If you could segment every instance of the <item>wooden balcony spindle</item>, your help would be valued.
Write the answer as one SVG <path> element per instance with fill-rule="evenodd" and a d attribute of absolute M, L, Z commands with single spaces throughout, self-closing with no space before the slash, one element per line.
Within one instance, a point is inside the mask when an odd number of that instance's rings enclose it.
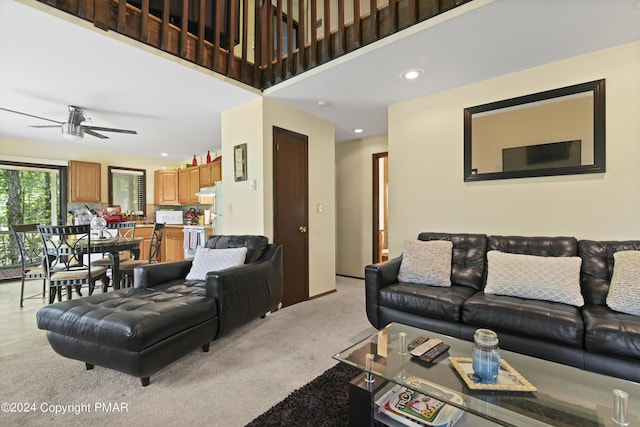
<path fill-rule="evenodd" d="M 189 7 L 189 0 L 182 0 L 182 14 L 181 21 L 180 40 L 180 44 L 179 53 L 182 58 L 186 58 L 187 56 L 188 27 Z"/>
<path fill-rule="evenodd" d="M 379 26 L 378 19 L 379 21 L 379 16 L 377 8 L 377 0 L 370 0 L 370 9 L 371 7 L 370 16 L 371 33 L 373 36 L 373 41 L 378 40 L 380 37 L 379 31 Z"/>
<path fill-rule="evenodd" d="M 299 14 L 298 20 L 299 24 L 298 29 L 298 64 L 299 72 L 306 71 L 305 60 L 305 16 L 304 1 L 298 0 Z"/>
<path fill-rule="evenodd" d="M 360 0 L 353 0 L 353 11 L 354 44 L 354 48 L 362 47 L 362 38 L 361 23 Z"/>
<path fill-rule="evenodd" d="M 238 0 L 231 0 L 227 3 L 231 9 L 228 12 L 229 19 L 228 36 L 229 41 L 227 59 L 227 68 L 226 75 L 229 76 L 232 74 L 232 67 L 234 63 L 234 54 L 235 38 L 237 23 Z"/>
<path fill-rule="evenodd" d="M 126 14 L 127 0 L 119 0 L 118 3 L 117 26 L 117 32 L 123 34 L 125 33 L 126 21 Z"/>
<path fill-rule="evenodd" d="M 141 0 L 141 28 L 140 41 L 147 43 L 149 36 L 149 0 Z"/>
<path fill-rule="evenodd" d="M 323 21 L 324 27 L 324 56 L 322 62 L 326 62 L 332 58 L 331 49 L 331 32 L 330 4 L 330 0 L 324 0 L 324 17 Z"/>
<path fill-rule="evenodd" d="M 344 11 L 345 5 L 344 0 L 338 0 L 338 50 L 339 50 L 338 55 L 344 54 L 346 49 L 345 24 L 345 15 Z"/>
<path fill-rule="evenodd" d="M 246 67 L 248 59 L 248 43 L 249 45 L 248 36 L 248 0 L 243 0 L 242 7 L 242 28 L 243 30 L 241 43 L 242 43 L 241 61 L 240 66 L 240 82 L 246 82 L 247 80 L 245 76 L 246 71 Z M 254 34 L 254 46 L 256 46 L 256 49 L 254 49 L 254 68 L 258 68 L 257 48 L 255 41 L 255 32 Z M 255 16 L 257 17 L 260 15 L 256 14 Z M 258 21 L 256 18 L 256 25 Z"/>
<path fill-rule="evenodd" d="M 205 33 L 206 11 L 206 0 L 200 0 L 199 7 L 198 28 L 197 51 L 197 63 L 200 65 L 204 65 L 205 61 Z"/>
<path fill-rule="evenodd" d="M 287 0 L 287 55 L 288 75 L 290 76 L 296 74 L 296 65 L 294 59 L 294 41 L 295 39 L 293 31 L 293 21 L 294 17 L 293 10 L 293 0 Z"/>
<path fill-rule="evenodd" d="M 269 10 L 269 6 L 265 6 L 264 0 L 257 0 L 254 2 L 255 6 L 254 41 L 254 87 L 256 86 L 262 88 L 266 87 L 266 83 L 263 72 L 263 66 L 265 66 L 266 60 L 265 61 L 266 52 L 265 39 L 261 34 L 268 34 L 268 27 L 265 23 L 264 18 L 265 9 Z"/>
<path fill-rule="evenodd" d="M 317 65 L 318 61 L 318 53 L 317 22 L 317 4 L 316 0 L 311 0 L 311 4 L 310 35 L 311 33 L 310 42 L 310 67 Z M 359 1 L 355 0 L 353 1 Z"/>
<path fill-rule="evenodd" d="M 161 46 L 160 46 L 163 51 L 167 51 L 169 45 L 168 42 L 168 38 L 170 18 L 170 0 L 163 0 L 162 20 L 161 41 Z"/>
<path fill-rule="evenodd" d="M 212 69 L 215 71 L 219 71 L 219 56 L 221 49 L 221 44 L 222 16 L 224 12 L 224 0 L 214 0 L 215 7 L 214 10 L 213 35 L 214 39 L 213 58 L 213 64 Z"/>
<path fill-rule="evenodd" d="M 282 0 L 277 0 L 276 11 L 277 15 L 276 26 L 276 40 L 277 44 L 276 53 L 276 74 L 281 76 L 282 79 L 284 79 L 283 60 L 282 62 L 283 57 L 282 34 L 282 27 L 283 17 L 282 4 Z"/>

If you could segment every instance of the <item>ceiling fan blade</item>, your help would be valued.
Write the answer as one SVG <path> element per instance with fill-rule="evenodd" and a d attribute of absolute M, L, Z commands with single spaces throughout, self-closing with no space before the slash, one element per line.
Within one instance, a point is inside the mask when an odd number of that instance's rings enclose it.
<path fill-rule="evenodd" d="M 109 139 L 109 137 L 98 133 L 93 131 L 91 128 L 84 127 L 84 133 L 87 134 L 97 137 L 101 139 Z"/>
<path fill-rule="evenodd" d="M 28 127 L 37 128 L 60 128 L 60 125 L 32 125 Z"/>
<path fill-rule="evenodd" d="M 58 121 L 38 116 L 26 113 L 13 110 L 1 107 L 0 106 L 0 110 L 1 110 L 18 114 L 43 120 L 44 120 L 60 124 L 64 123 L 59 121 Z"/>
<path fill-rule="evenodd" d="M 84 128 L 86 133 L 89 130 L 94 130 L 103 131 L 114 132 L 130 134 L 137 134 L 137 132 L 133 130 L 128 130 L 122 129 L 112 128 L 93 126 L 83 125 Z"/>

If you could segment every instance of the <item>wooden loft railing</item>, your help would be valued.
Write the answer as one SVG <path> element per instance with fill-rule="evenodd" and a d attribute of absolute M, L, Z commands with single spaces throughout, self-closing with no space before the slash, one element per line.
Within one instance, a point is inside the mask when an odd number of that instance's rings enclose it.
<path fill-rule="evenodd" d="M 44 0 L 37 0 L 91 22 L 98 28 L 117 32 L 259 89 L 264 89 L 408 27 L 472 0 Z"/>

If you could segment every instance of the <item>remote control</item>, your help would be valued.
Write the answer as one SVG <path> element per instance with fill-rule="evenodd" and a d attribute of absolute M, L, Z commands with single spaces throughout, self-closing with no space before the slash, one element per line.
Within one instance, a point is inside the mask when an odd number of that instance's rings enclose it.
<path fill-rule="evenodd" d="M 419 336 L 410 342 L 407 346 L 408 350 L 410 351 L 427 341 L 429 340 L 429 336 Z"/>
<path fill-rule="evenodd" d="M 411 356 L 419 357 L 421 356 L 434 347 L 443 342 L 439 339 L 437 339 L 433 338 L 435 339 L 430 339 L 417 347 L 410 351 Z"/>
<path fill-rule="evenodd" d="M 440 343 L 430 349 L 418 358 L 417 359 L 422 362 L 430 363 L 444 353 L 447 352 L 450 347 L 449 345 L 443 342 Z"/>

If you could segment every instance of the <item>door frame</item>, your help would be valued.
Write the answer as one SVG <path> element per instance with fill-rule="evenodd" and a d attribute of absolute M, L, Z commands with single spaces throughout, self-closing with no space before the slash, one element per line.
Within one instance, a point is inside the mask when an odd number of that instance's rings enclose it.
<path fill-rule="evenodd" d="M 373 210 L 372 233 L 373 240 L 372 251 L 372 257 L 373 263 L 378 263 L 378 247 L 380 243 L 378 235 L 379 209 L 379 205 L 380 201 L 378 196 L 379 192 L 379 173 L 380 175 L 379 160 L 382 158 L 388 158 L 388 151 L 377 153 L 372 153 L 372 186 Z"/>
<path fill-rule="evenodd" d="M 278 142 L 277 137 L 278 133 L 283 134 L 288 134 L 305 140 L 305 159 L 306 163 L 305 168 L 306 172 L 305 181 L 305 225 L 308 231 L 309 225 L 309 200 L 308 153 L 308 142 L 309 136 L 276 126 L 272 126 L 273 186 L 273 227 L 274 241 L 277 242 L 280 231 L 277 224 L 276 219 L 278 216 L 278 208 L 277 201 L 278 193 L 277 176 L 278 164 L 277 160 Z M 309 231 L 305 233 L 305 265 L 304 301 L 309 301 L 309 285 L 310 281 L 309 274 Z"/>

